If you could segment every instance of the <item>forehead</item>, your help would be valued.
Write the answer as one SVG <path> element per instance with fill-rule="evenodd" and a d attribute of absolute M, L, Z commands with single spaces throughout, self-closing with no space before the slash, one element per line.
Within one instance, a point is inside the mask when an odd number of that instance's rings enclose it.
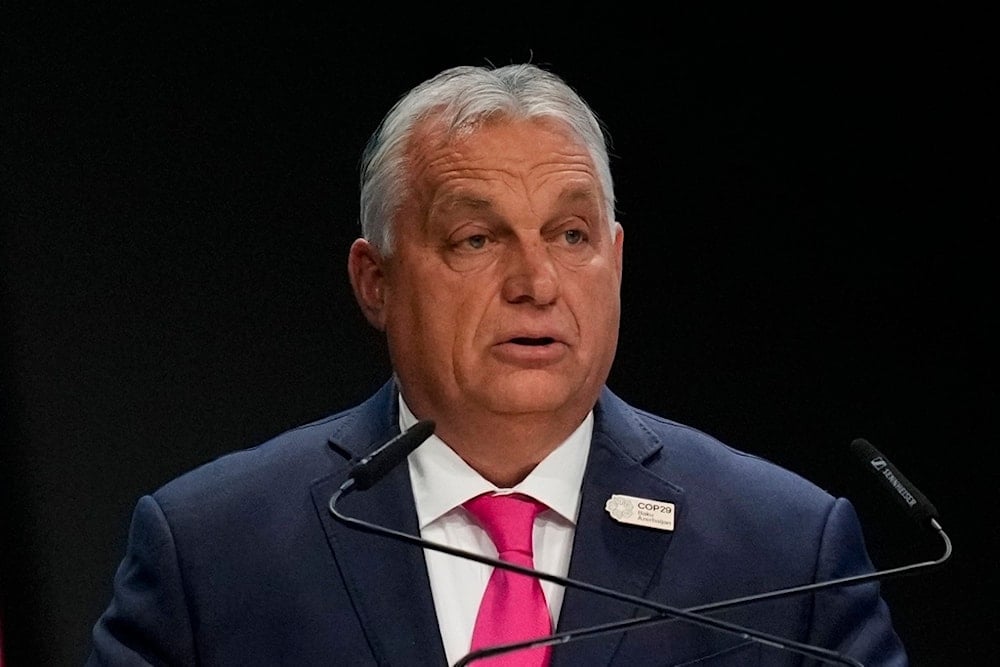
<path fill-rule="evenodd" d="M 575 133 L 559 120 L 543 119 L 491 119 L 472 127 L 450 131 L 431 121 L 419 126 L 410 145 L 408 157 L 415 186 L 435 189 L 450 184 L 474 185 L 478 182 L 531 181 L 536 187 L 549 182 L 577 181 L 597 190 L 598 176 L 588 149 Z"/>

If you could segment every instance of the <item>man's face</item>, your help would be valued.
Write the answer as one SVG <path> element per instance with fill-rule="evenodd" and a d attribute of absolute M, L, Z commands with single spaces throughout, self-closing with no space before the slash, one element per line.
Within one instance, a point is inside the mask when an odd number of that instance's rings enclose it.
<path fill-rule="evenodd" d="M 386 330 L 390 355 L 406 399 L 418 416 L 438 419 L 554 412 L 581 417 L 591 408 L 609 372 L 617 345 L 622 267 L 622 232 L 617 223 L 612 233 L 595 169 L 585 148 L 555 122 L 519 121 L 489 124 L 443 143 L 441 133 L 425 131 L 411 149 L 413 188 L 397 218 L 394 253 L 378 270 L 379 307 L 372 321 Z"/>

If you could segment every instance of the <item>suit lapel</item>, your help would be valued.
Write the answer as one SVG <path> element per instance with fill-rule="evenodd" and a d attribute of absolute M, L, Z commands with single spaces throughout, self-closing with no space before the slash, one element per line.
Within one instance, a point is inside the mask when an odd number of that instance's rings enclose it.
<path fill-rule="evenodd" d="M 681 515 L 682 494 L 678 488 L 649 471 L 643 462 L 660 451 L 660 443 L 637 423 L 631 409 L 606 389 L 595 411 L 595 430 L 582 490 L 581 505 L 569 574 L 569 578 L 642 598 L 662 569 L 672 533 L 620 523 L 603 509 L 610 495 L 621 494 L 675 503 Z M 328 501 L 346 477 L 346 469 L 315 483 L 312 490 L 315 506 L 341 575 L 378 665 L 446 665 L 422 549 L 416 546 L 342 524 L 329 513 Z M 347 494 L 336 506 L 342 514 L 411 535 L 420 535 L 407 467 L 402 464 L 369 490 Z M 357 459 L 397 433 L 394 390 L 387 386 L 331 437 L 343 455 Z M 560 616 L 559 631 L 580 629 L 625 619 L 637 614 L 634 605 L 568 586 Z M 553 653 L 553 667 L 584 664 L 610 664 L 624 635 L 615 633 L 557 646 Z"/>
<path fill-rule="evenodd" d="M 318 481 L 312 488 L 313 499 L 324 531 L 356 612 L 378 665 L 446 665 L 446 660 L 439 631 L 423 554 L 420 548 L 385 536 L 346 525 L 333 517 L 328 508 L 329 500 L 346 477 L 342 472 Z M 407 466 L 401 464 L 368 490 L 348 493 L 337 503 L 337 510 L 344 515 L 415 536 L 420 535 Z M 337 442 L 338 448 L 360 455 L 398 433 L 392 408 L 387 419 L 385 410 L 369 410 L 331 438 Z M 381 432 L 372 438 L 371 424 L 381 424 Z M 374 401 L 385 406 L 386 401 Z M 352 424 L 369 424 L 356 427 Z"/>
<path fill-rule="evenodd" d="M 569 578 L 641 598 L 660 571 L 672 536 L 671 532 L 625 524 L 614 520 L 604 509 L 607 501 L 614 493 L 681 504 L 681 491 L 644 468 L 643 461 L 660 450 L 659 443 L 633 423 L 630 409 L 606 391 L 596 413 L 594 436 L 583 484 L 580 510 L 569 574 Z M 559 623 L 559 631 L 575 630 L 626 619 L 636 614 L 635 605 L 577 589 L 567 588 Z M 609 664 L 624 634 L 616 632 L 559 646 L 553 651 L 554 665 Z"/>

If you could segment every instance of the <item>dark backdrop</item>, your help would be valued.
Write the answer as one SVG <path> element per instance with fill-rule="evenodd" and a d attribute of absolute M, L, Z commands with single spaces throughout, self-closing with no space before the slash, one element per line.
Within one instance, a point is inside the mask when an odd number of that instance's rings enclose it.
<path fill-rule="evenodd" d="M 996 402 L 990 328 L 995 305 L 996 123 L 994 51 L 983 17 L 883 12 L 766 16 L 746 11 L 617 15 L 515 9 L 430 19 L 279 9 L 149 9 L 86 2 L 86 9 L 7 9 L 2 31 L 3 346 L 2 613 L 10 664 L 78 665 L 86 655 L 89 629 L 106 604 L 136 498 L 199 463 L 353 404 L 384 381 L 389 370 L 379 337 L 361 319 L 349 291 L 344 260 L 356 228 L 357 156 L 382 113 L 405 89 L 447 65 L 533 60 L 562 74 L 588 98 L 610 128 L 626 250 L 623 334 L 611 388 L 637 405 L 699 427 L 737 446 L 769 457 L 857 503 L 876 564 L 884 568 L 939 556 L 942 543 L 909 521 L 847 454 L 851 439 L 866 436 L 936 504 L 955 547 L 955 557 L 940 571 L 886 582 L 885 592 L 916 665 L 983 664 L 995 641 L 996 613 L 975 603 L 995 599 L 996 517 L 986 417 Z"/>

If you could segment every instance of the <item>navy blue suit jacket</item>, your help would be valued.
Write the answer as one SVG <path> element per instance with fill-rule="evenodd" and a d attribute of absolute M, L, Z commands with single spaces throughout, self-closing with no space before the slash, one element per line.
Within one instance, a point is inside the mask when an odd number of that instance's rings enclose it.
<path fill-rule="evenodd" d="M 90 665 L 343 665 L 442 666 L 446 664 L 421 548 L 347 527 L 330 517 L 327 501 L 345 479 L 349 465 L 398 432 L 396 392 L 391 382 L 362 405 L 289 432 L 255 448 L 223 456 L 176 479 L 137 503 L 125 556 L 116 575 L 112 603 L 94 626 Z M 871 569 L 857 516 L 848 500 L 836 499 L 803 478 L 756 457 L 733 450 L 697 430 L 632 408 L 605 388 L 598 403 L 569 577 L 680 608 L 858 573 Z M 774 635 L 843 652 L 869 666 L 908 664 L 876 583 L 732 608 L 715 616 Z M 731 634 L 676 620 L 631 632 L 581 640 L 555 647 L 553 665 L 701 665 L 805 665 L 800 656 Z M 402 464 L 369 490 L 349 493 L 337 507 L 346 514 L 414 535 L 419 532 L 407 467 Z M 594 593 L 567 588 L 558 629 L 588 627 L 648 612 Z M 672 533 L 615 522 L 603 507 L 613 493 L 674 502 L 677 522 Z"/>

